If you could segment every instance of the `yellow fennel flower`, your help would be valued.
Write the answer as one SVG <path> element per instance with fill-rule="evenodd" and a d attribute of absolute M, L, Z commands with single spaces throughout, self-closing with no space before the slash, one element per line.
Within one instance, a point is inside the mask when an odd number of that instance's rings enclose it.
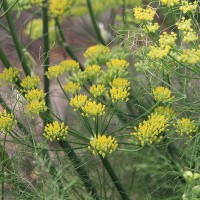
<path fill-rule="evenodd" d="M 171 101 L 174 97 L 171 96 L 171 92 L 172 94 L 171 90 L 170 90 L 167 88 L 160 86 L 152 90 L 153 96 L 156 101 L 159 101 L 164 103 L 167 102 Z"/>
<path fill-rule="evenodd" d="M 154 141 L 159 142 L 161 141 L 163 137 L 162 134 L 163 132 L 168 130 L 167 128 L 170 126 L 168 122 L 168 118 L 163 115 L 160 115 L 156 113 L 149 115 L 148 118 L 148 119 L 140 123 L 138 127 L 134 127 L 134 129 L 135 131 L 131 133 L 138 141 L 143 147 L 146 144 L 152 144 Z"/>
<path fill-rule="evenodd" d="M 200 60 L 200 49 L 196 50 L 197 49 L 186 49 L 188 50 L 183 50 L 182 56 L 181 54 L 178 58 L 179 61 L 181 61 L 185 63 L 192 64 L 197 64 Z"/>
<path fill-rule="evenodd" d="M 31 3 L 35 5 L 41 5 L 42 4 L 42 0 L 31 0 Z"/>
<path fill-rule="evenodd" d="M 73 60 L 65 60 L 63 61 L 59 64 L 59 65 L 63 67 L 65 70 L 65 71 L 69 72 L 73 72 L 79 70 L 80 68 L 79 63 L 77 61 Z"/>
<path fill-rule="evenodd" d="M 126 103 L 129 99 L 128 96 L 130 95 L 129 90 L 127 88 L 119 87 L 113 87 L 110 89 L 110 93 L 111 97 L 113 103 L 117 101 L 126 101 Z"/>
<path fill-rule="evenodd" d="M 19 69 L 12 67 L 11 67 L 7 69 L 6 67 L 0 75 L 0 85 L 8 85 L 6 84 L 17 82 L 20 76 L 19 71 Z"/>
<path fill-rule="evenodd" d="M 85 51 L 84 56 L 87 60 L 87 62 L 89 65 L 96 64 L 103 64 L 108 60 L 110 52 L 110 49 L 108 47 L 101 45 L 95 45 L 90 47 Z"/>
<path fill-rule="evenodd" d="M 184 13 L 184 14 L 188 12 L 193 12 L 197 9 L 198 5 L 197 1 L 192 2 L 194 3 L 190 2 L 189 2 L 185 0 L 182 1 L 182 7 L 181 5 L 179 9 Z"/>
<path fill-rule="evenodd" d="M 87 96 L 86 95 L 78 94 L 80 95 L 76 95 L 73 99 L 72 97 L 70 101 L 70 106 L 74 108 L 75 111 L 85 105 L 85 104 L 87 100 Z"/>
<path fill-rule="evenodd" d="M 146 27 L 147 27 L 147 30 L 152 33 L 155 33 L 159 28 L 159 27 L 158 23 L 151 24 L 153 23 L 151 22 L 149 22 Z M 146 29 L 145 30 L 146 32 Z"/>
<path fill-rule="evenodd" d="M 172 32 L 169 34 L 168 34 L 165 32 L 164 31 L 162 36 L 161 34 L 159 40 L 160 47 L 161 47 L 165 48 L 167 45 L 171 46 L 175 45 L 175 42 L 177 38 L 177 34 L 176 34 L 173 32 Z"/>
<path fill-rule="evenodd" d="M 176 114 L 174 110 L 171 108 L 167 106 L 161 106 L 157 107 L 154 111 L 154 113 L 155 113 L 159 115 L 163 115 L 169 119 L 173 119 L 174 118 Z"/>
<path fill-rule="evenodd" d="M 26 105 L 26 109 L 25 113 L 31 115 L 32 117 L 33 118 L 37 116 L 38 114 L 39 116 L 39 113 L 47 111 L 47 106 L 46 108 L 45 102 L 44 100 L 40 100 L 40 101 L 37 99 L 34 100 L 30 102 L 30 103 Z"/>
<path fill-rule="evenodd" d="M 147 55 L 149 57 L 153 59 L 161 59 L 165 57 L 169 54 L 171 47 L 168 45 L 164 46 L 166 47 L 160 47 L 150 46 L 151 50 L 150 51 Z"/>
<path fill-rule="evenodd" d="M 47 124 L 44 128 L 44 131 L 43 136 L 51 141 L 56 140 L 66 140 L 66 139 L 68 132 L 68 126 L 65 126 L 64 122 L 63 121 L 60 125 L 57 121 L 55 121 L 52 123 Z"/>
<path fill-rule="evenodd" d="M 47 72 L 46 73 L 46 77 L 47 75 L 48 79 L 58 78 L 58 76 L 63 74 L 65 71 L 65 67 L 64 67 L 60 65 L 55 65 L 57 66 L 53 66 L 49 67 Z"/>
<path fill-rule="evenodd" d="M 156 11 L 152 8 L 150 7 L 146 9 L 140 8 L 142 7 L 136 7 L 138 8 L 134 8 L 133 10 L 135 18 L 139 20 L 152 21 L 154 18 L 155 13 L 156 15 Z"/>
<path fill-rule="evenodd" d="M 82 110 L 84 114 L 82 114 L 88 117 L 90 116 L 94 117 L 97 116 L 101 116 L 105 114 L 105 105 L 104 105 L 100 103 L 98 103 L 95 101 L 87 100 L 89 101 L 86 101 L 85 105 L 81 107 Z"/>
<path fill-rule="evenodd" d="M 98 154 L 102 156 L 104 159 L 106 155 L 109 154 L 113 153 L 116 149 L 118 145 L 117 141 L 114 137 L 110 136 L 106 137 L 105 135 L 100 136 L 99 134 L 99 136 L 91 139 L 90 141 L 90 145 L 88 146 L 88 150 L 92 152 L 93 155 L 97 155 Z"/>
<path fill-rule="evenodd" d="M 125 60 L 121 59 L 113 59 L 108 62 L 106 64 L 109 70 L 113 69 L 120 70 L 125 70 L 129 67 L 129 63 Z"/>
<path fill-rule="evenodd" d="M 90 88 L 90 92 L 95 98 L 101 96 L 106 90 L 105 86 L 101 84 L 96 84 L 98 85 L 92 85 Z"/>
<path fill-rule="evenodd" d="M 36 89 L 32 89 L 34 90 L 30 90 L 26 95 L 25 93 L 25 97 L 28 101 L 39 100 L 43 100 L 46 95 L 42 90 Z"/>
<path fill-rule="evenodd" d="M 178 29 L 184 31 L 189 31 L 190 30 L 192 25 L 191 22 L 192 20 L 191 19 L 187 19 L 184 17 L 183 16 L 181 22 L 177 23 L 176 24 Z"/>
<path fill-rule="evenodd" d="M 49 9 L 50 13 L 54 16 L 61 16 L 70 8 L 71 4 L 72 3 L 68 0 L 49 0 Z"/>
<path fill-rule="evenodd" d="M 188 31 L 184 31 L 183 34 L 183 41 L 189 43 L 189 42 L 193 42 L 198 40 L 198 36 L 197 35 L 194 31 L 195 30 L 191 29 Z"/>
<path fill-rule="evenodd" d="M 180 1 L 181 0 L 161 0 L 161 3 L 164 5 L 169 6 L 167 7 L 178 5 Z"/>
<path fill-rule="evenodd" d="M 67 82 L 69 83 L 65 86 L 64 87 L 64 88 L 66 92 L 74 94 L 80 91 L 81 87 L 80 88 L 80 84 L 76 83 L 69 81 L 71 82 Z"/>
<path fill-rule="evenodd" d="M 23 91 L 27 91 L 37 88 L 41 83 L 39 76 L 35 75 L 31 77 L 29 76 L 25 77 L 22 81 L 20 85 L 23 87 Z"/>
<path fill-rule="evenodd" d="M 0 132 L 8 131 L 12 131 L 15 127 L 17 123 L 17 121 L 16 121 L 14 116 L 11 112 L 10 114 L 6 112 L 8 111 L 4 110 L 2 113 L 0 110 Z"/>
<path fill-rule="evenodd" d="M 112 87 L 120 88 L 119 87 L 130 89 L 129 85 L 130 87 L 130 81 L 127 80 L 123 78 L 118 77 L 120 78 L 115 78 L 112 83 L 110 83 Z"/>
<path fill-rule="evenodd" d="M 184 134 L 188 135 L 197 131 L 197 126 L 194 120 L 192 120 L 189 118 L 181 118 L 183 119 L 178 119 L 176 123 L 174 125 L 175 129 L 176 127 L 176 132 L 180 134 L 182 137 L 183 135 Z"/>
<path fill-rule="evenodd" d="M 88 79 L 92 81 L 99 76 L 102 72 L 101 67 L 97 65 L 90 65 L 92 66 L 88 66 L 86 67 L 84 72 L 83 73 L 85 79 Z"/>

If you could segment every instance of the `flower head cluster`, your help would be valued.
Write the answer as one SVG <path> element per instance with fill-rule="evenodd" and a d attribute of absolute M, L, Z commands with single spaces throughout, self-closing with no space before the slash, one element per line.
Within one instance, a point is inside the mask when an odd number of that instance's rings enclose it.
<path fill-rule="evenodd" d="M 165 5 L 169 7 L 174 6 L 179 4 L 180 0 L 161 0 L 161 2 L 164 6 Z"/>
<path fill-rule="evenodd" d="M 49 0 L 49 9 L 50 13 L 54 16 L 61 16 L 70 8 L 71 4 L 69 0 Z"/>
<path fill-rule="evenodd" d="M 170 90 L 167 88 L 160 86 L 156 88 L 152 91 L 154 99 L 157 101 L 163 102 L 163 103 L 171 101 L 174 97 L 171 96 L 171 92 L 172 94 L 171 90 Z"/>
<path fill-rule="evenodd" d="M 163 35 L 160 35 L 159 41 L 160 47 L 164 47 L 168 45 L 171 46 L 175 45 L 175 42 L 177 38 L 177 34 L 176 34 L 173 32 L 172 32 L 169 34 L 166 33 L 168 32 L 163 32 Z"/>
<path fill-rule="evenodd" d="M 178 60 L 179 60 L 185 63 L 192 64 L 197 64 L 200 60 L 200 49 L 186 49 L 188 50 L 183 50 L 182 56 L 181 54 L 178 58 Z"/>
<path fill-rule="evenodd" d="M 60 140 L 65 140 L 68 133 L 68 126 L 65 126 L 64 122 L 63 121 L 60 125 L 57 121 L 53 121 L 55 122 L 48 124 L 45 126 L 43 136 L 51 141 L 53 141 L 55 139 L 59 141 Z"/>
<path fill-rule="evenodd" d="M 191 19 L 187 19 L 184 17 L 183 16 L 181 22 L 177 23 L 176 24 L 179 30 L 185 31 L 189 31 L 191 28 L 192 24 L 191 23 Z"/>
<path fill-rule="evenodd" d="M 174 110 L 168 106 L 161 106 L 157 107 L 154 111 L 154 113 L 155 113 L 159 115 L 162 115 L 168 118 L 169 119 L 173 119 L 174 118 L 176 114 Z"/>
<path fill-rule="evenodd" d="M 167 129 L 169 126 L 168 119 L 166 116 L 157 114 L 158 113 L 152 113 L 148 118 L 148 120 L 144 121 L 141 123 L 140 123 L 138 127 L 134 127 L 135 131 L 131 133 L 138 141 L 142 146 L 146 144 L 151 144 L 155 141 L 160 142 L 163 136 L 162 135 L 161 136 L 162 132 L 167 131 Z"/>
<path fill-rule="evenodd" d="M 109 59 L 110 49 L 108 47 L 101 45 L 94 45 L 96 46 L 92 46 L 88 48 L 84 54 L 84 56 L 87 60 L 88 65 L 97 64 L 103 64 Z"/>
<path fill-rule="evenodd" d="M 14 129 L 17 123 L 17 121 L 15 119 L 13 114 L 12 113 L 10 114 L 6 112 L 8 111 L 4 110 L 2 113 L 0 110 L 0 131 L 2 132 L 6 131 L 10 131 Z"/>
<path fill-rule="evenodd" d="M 27 91 L 32 90 L 38 87 L 39 83 L 40 85 L 41 83 L 39 76 L 35 75 L 34 76 L 30 76 L 32 77 L 28 76 L 26 77 L 22 80 L 21 85 L 23 89 L 23 91 Z"/>
<path fill-rule="evenodd" d="M 130 82 L 128 80 L 121 78 L 116 78 L 116 80 L 115 78 L 111 84 L 112 88 L 110 90 L 110 94 L 112 101 L 112 102 L 121 101 L 128 101 L 128 97 L 130 93 L 129 94 L 130 86 Z"/>
<path fill-rule="evenodd" d="M 74 108 L 75 111 L 85 105 L 85 104 L 87 100 L 87 96 L 85 95 L 80 94 L 78 95 L 74 96 L 76 97 L 71 98 L 70 102 L 70 106 Z"/>
<path fill-rule="evenodd" d="M 198 5 L 197 1 L 192 2 L 194 3 L 190 2 L 189 2 L 185 0 L 182 1 L 182 7 L 181 5 L 179 9 L 184 13 L 184 14 L 188 12 L 193 12 L 197 9 Z"/>
<path fill-rule="evenodd" d="M 55 65 L 57 66 L 53 66 L 49 67 L 47 72 L 46 73 L 46 77 L 47 75 L 48 79 L 58 78 L 58 76 L 63 74 L 65 71 L 65 67 L 64 67 L 60 65 Z"/>
<path fill-rule="evenodd" d="M 84 72 L 83 73 L 84 79 L 87 79 L 92 81 L 102 73 L 101 67 L 98 65 L 90 65 L 92 66 L 88 66 L 86 67 Z"/>
<path fill-rule="evenodd" d="M 59 64 L 59 65 L 63 67 L 65 70 L 65 71 L 69 72 L 73 72 L 79 70 L 80 68 L 79 63 L 77 61 L 73 60 L 65 60 L 63 61 Z"/>
<path fill-rule="evenodd" d="M 90 88 L 90 92 L 95 98 L 101 96 L 106 90 L 105 86 L 101 84 L 96 84 L 98 85 L 92 85 Z"/>
<path fill-rule="evenodd" d="M 176 127 L 176 132 L 178 132 L 182 137 L 183 135 L 184 134 L 188 135 L 195 132 L 196 132 L 197 128 L 195 121 L 190 119 L 191 118 L 181 118 L 183 119 L 178 119 L 176 123 L 174 125 L 175 129 Z"/>
<path fill-rule="evenodd" d="M 69 82 L 68 83 L 65 87 L 64 85 L 64 88 L 66 92 L 74 94 L 80 91 L 81 88 L 79 83 L 75 83 L 71 81 Z"/>
<path fill-rule="evenodd" d="M 37 5 L 41 5 L 42 4 L 42 0 L 31 0 L 31 4 Z"/>
<path fill-rule="evenodd" d="M 148 56 L 149 57 L 153 59 L 161 59 L 165 57 L 169 54 L 171 47 L 168 45 L 164 47 L 160 47 L 150 46 L 151 49 L 149 53 L 147 54 Z"/>
<path fill-rule="evenodd" d="M 88 150 L 92 152 L 93 155 L 97 155 L 98 154 L 102 156 L 104 158 L 109 152 L 109 154 L 113 153 L 116 149 L 118 145 L 118 144 L 115 138 L 111 136 L 106 137 L 105 135 L 100 136 L 99 134 L 99 136 L 91 139 L 90 142 L 90 146 L 88 146 Z"/>
<path fill-rule="evenodd" d="M 19 70 L 16 68 L 11 67 L 7 69 L 6 67 L 0 75 L 0 84 L 5 85 L 10 84 L 8 83 L 13 83 L 17 81 L 18 81 L 19 77 L 20 77 Z"/>
<path fill-rule="evenodd" d="M 85 105 L 81 107 L 82 110 L 84 114 L 82 114 L 88 117 L 90 116 L 94 117 L 97 116 L 101 116 L 105 114 L 105 105 L 101 104 L 103 103 L 98 103 L 95 101 L 90 100 L 86 101 Z"/>
<path fill-rule="evenodd" d="M 147 30 L 151 33 L 155 33 L 159 28 L 159 27 L 158 23 L 151 24 L 153 23 L 151 22 L 149 22 L 146 27 L 147 27 Z M 146 29 L 145 28 L 145 30 L 146 30 Z"/>
<path fill-rule="evenodd" d="M 37 115 L 41 112 L 43 112 L 47 110 L 47 108 L 45 104 L 44 98 L 46 95 L 42 90 L 34 89 L 32 90 L 30 90 L 25 96 L 25 97 L 29 103 L 26 105 L 27 113 L 31 115 L 32 115 L 32 117 L 36 116 Z"/>
<path fill-rule="evenodd" d="M 142 7 L 136 7 L 138 8 L 134 8 L 133 10 L 135 18 L 139 20 L 152 21 L 154 18 L 155 13 L 156 15 L 156 11 L 152 8 L 150 7 L 146 9 L 140 8 Z"/>

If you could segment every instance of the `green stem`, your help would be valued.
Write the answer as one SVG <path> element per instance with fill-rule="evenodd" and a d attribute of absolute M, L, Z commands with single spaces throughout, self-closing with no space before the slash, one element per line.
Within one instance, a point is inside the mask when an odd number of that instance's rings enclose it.
<path fill-rule="evenodd" d="M 94 199 L 97 200 L 99 199 L 97 193 L 97 192 L 92 182 L 89 177 L 87 172 L 83 166 L 82 165 L 81 161 L 77 156 L 70 145 L 67 141 L 59 141 L 60 144 L 66 151 L 70 160 L 73 164 L 79 176 L 88 192 L 91 193 Z"/>
<path fill-rule="evenodd" d="M 43 15 L 43 48 L 44 64 L 43 62 L 44 70 L 44 91 L 46 94 L 45 98 L 45 102 L 47 107 L 50 108 L 50 101 L 49 88 L 50 84 L 49 80 L 46 75 L 45 72 L 49 71 L 48 70 L 49 65 L 50 61 L 49 55 L 50 51 L 49 44 L 49 40 L 48 23 L 48 10 L 47 5 L 48 1 L 46 0 L 44 0 L 43 3 L 42 11 Z"/>
<path fill-rule="evenodd" d="M 2 4 L 5 14 L 6 19 L 9 27 L 12 38 L 16 49 L 17 53 L 22 65 L 22 67 L 26 76 L 31 74 L 30 71 L 30 70 L 26 62 L 22 48 L 23 48 L 23 47 L 18 38 L 16 31 L 14 27 L 13 20 L 11 17 L 9 12 L 5 12 L 9 9 L 8 3 L 7 5 L 7 0 L 3 0 L 3 4 Z"/>
<path fill-rule="evenodd" d="M 97 26 L 97 22 L 93 11 L 92 5 L 90 0 L 87 0 L 87 5 L 91 19 L 96 33 L 98 41 L 102 44 L 105 45 L 105 43 L 101 35 L 101 34 L 98 24 Z"/>
<path fill-rule="evenodd" d="M 60 25 L 59 20 L 56 16 L 55 21 L 56 27 L 57 27 L 60 38 L 59 43 L 60 41 L 60 43 L 63 47 L 65 50 L 69 55 L 72 59 L 78 62 L 79 62 L 80 67 L 83 72 L 84 70 L 84 68 L 81 64 L 78 59 L 75 55 L 71 49 L 69 45 L 65 39 L 64 34 Z"/>
<path fill-rule="evenodd" d="M 101 155 L 100 157 L 101 159 L 103 164 L 111 178 L 116 187 L 116 188 L 121 196 L 123 200 L 128 200 L 130 199 L 124 189 L 115 173 L 110 163 L 107 159 L 102 157 Z"/>
<path fill-rule="evenodd" d="M 11 65 L 9 61 L 1 48 L 0 49 L 0 58 L 5 68 L 7 68 L 11 67 Z"/>

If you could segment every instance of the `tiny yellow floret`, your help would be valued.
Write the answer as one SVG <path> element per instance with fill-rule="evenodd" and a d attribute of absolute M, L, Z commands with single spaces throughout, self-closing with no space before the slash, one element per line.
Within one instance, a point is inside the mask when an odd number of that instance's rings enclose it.
<path fill-rule="evenodd" d="M 60 125 L 57 121 L 55 121 L 52 123 L 47 124 L 44 128 L 44 131 L 43 136 L 51 141 L 55 140 L 59 141 L 62 140 L 66 140 L 66 139 L 68 132 L 68 126 L 65 126 L 64 122 L 63 121 Z"/>
<path fill-rule="evenodd" d="M 88 146 L 88 150 L 92 152 L 93 155 L 97 155 L 98 154 L 102 156 L 104 159 L 108 153 L 110 154 L 114 152 L 116 149 L 118 145 L 117 141 L 114 137 L 110 136 L 106 137 L 106 135 L 98 135 L 100 136 L 91 139 L 90 141 L 90 145 Z"/>

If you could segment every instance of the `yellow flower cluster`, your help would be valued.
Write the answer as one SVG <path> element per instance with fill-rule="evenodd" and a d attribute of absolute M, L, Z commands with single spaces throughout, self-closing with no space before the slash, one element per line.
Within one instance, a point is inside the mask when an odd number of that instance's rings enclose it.
<path fill-rule="evenodd" d="M 164 103 L 167 102 L 171 101 L 174 97 L 171 96 L 171 90 L 170 90 L 167 88 L 160 86 L 152 90 L 153 96 L 156 101 L 159 101 Z"/>
<path fill-rule="evenodd" d="M 87 96 L 86 95 L 78 94 L 80 95 L 76 95 L 73 99 L 72 97 L 70 101 L 70 106 L 74 108 L 75 111 L 85 105 L 85 104 L 87 100 Z"/>
<path fill-rule="evenodd" d="M 181 5 L 179 9 L 184 13 L 184 14 L 188 12 L 193 12 L 197 9 L 198 5 L 197 1 L 192 2 L 194 3 L 190 2 L 189 2 L 185 0 L 182 1 L 182 7 Z"/>
<path fill-rule="evenodd" d="M 155 113 L 159 115 L 162 115 L 168 118 L 169 119 L 173 119 L 174 118 L 176 114 L 174 110 L 168 106 L 161 106 L 157 107 L 154 111 L 154 113 Z"/>
<path fill-rule="evenodd" d="M 96 46 L 92 46 L 88 48 L 84 54 L 84 56 L 87 60 L 88 58 L 88 63 L 91 64 L 103 64 L 108 60 L 110 52 L 110 49 L 107 47 L 103 45 L 94 45 Z"/>
<path fill-rule="evenodd" d="M 71 4 L 69 0 L 49 0 L 49 9 L 50 13 L 54 16 L 62 16 L 69 8 Z"/>
<path fill-rule="evenodd" d="M 42 0 L 31 0 L 31 4 L 37 5 L 41 5 L 42 4 Z"/>
<path fill-rule="evenodd" d="M 184 134 L 188 135 L 197 131 L 197 127 L 195 121 L 190 119 L 191 118 L 181 118 L 183 119 L 178 119 L 176 123 L 174 125 L 175 129 L 176 127 L 176 132 L 178 132 L 182 137 L 183 135 Z"/>
<path fill-rule="evenodd" d="M 100 136 L 99 134 L 99 136 L 91 139 L 90 142 L 90 146 L 88 146 L 88 150 L 92 152 L 93 155 L 97 155 L 98 154 L 102 156 L 104 159 L 105 157 L 109 152 L 109 154 L 113 153 L 116 149 L 118 145 L 117 141 L 114 137 L 110 136 L 106 137 L 105 135 Z"/>
<path fill-rule="evenodd" d="M 152 21 L 154 18 L 155 13 L 156 15 L 156 11 L 152 8 L 150 7 L 146 9 L 140 8 L 142 7 L 137 7 L 133 9 L 134 14 L 135 18 L 139 20 Z"/>
<path fill-rule="evenodd" d="M 100 103 L 98 103 L 95 101 L 87 100 L 89 101 L 86 101 L 85 105 L 81 107 L 81 108 L 84 113 L 84 115 L 88 117 L 91 116 L 95 117 L 96 116 L 101 116 L 105 114 L 105 105 L 104 105 Z"/>
<path fill-rule="evenodd" d="M 58 78 L 58 76 L 63 74 L 65 72 L 65 68 L 63 66 L 59 65 L 57 65 L 49 67 L 47 72 L 45 73 L 48 78 L 49 79 Z"/>
<path fill-rule="evenodd" d="M 74 94 L 80 91 L 81 88 L 79 83 L 75 83 L 71 81 L 69 82 L 68 83 L 65 87 L 64 85 L 64 88 L 66 92 Z"/>
<path fill-rule="evenodd" d="M 63 61 L 59 64 L 59 65 L 63 67 L 65 70 L 65 71 L 69 72 L 73 72 L 79 70 L 80 68 L 79 63 L 77 61 L 73 60 L 65 60 Z"/>
<path fill-rule="evenodd" d="M 90 88 L 90 92 L 95 98 L 101 96 L 106 90 L 105 86 L 101 84 L 96 84 L 98 85 L 92 85 Z"/>
<path fill-rule="evenodd" d="M 161 47 L 165 48 L 167 45 L 171 46 L 175 45 L 175 42 L 177 38 L 177 34 L 176 34 L 173 32 L 172 32 L 169 34 L 168 34 L 165 32 L 164 31 L 162 36 L 161 34 L 159 40 L 160 47 Z"/>
<path fill-rule="evenodd" d="M 192 64 L 197 64 L 200 60 L 200 49 L 190 49 L 192 50 L 188 49 L 187 50 L 183 50 L 182 56 L 181 54 L 178 58 L 178 60 L 179 60 L 185 63 Z"/>
<path fill-rule="evenodd" d="M 6 85 L 10 83 L 14 83 L 14 82 L 18 81 L 19 77 L 20 77 L 19 70 L 17 68 L 11 67 L 7 69 L 6 67 L 0 75 L 0 85 L 3 84 L 1 85 Z"/>
<path fill-rule="evenodd" d="M 14 129 L 17 123 L 17 121 L 15 119 L 13 114 L 12 113 L 10 114 L 6 112 L 8 111 L 4 110 L 2 113 L 0 110 L 0 131 L 2 132 L 6 131 L 10 131 Z"/>
<path fill-rule="evenodd" d="M 129 63 L 125 60 L 121 59 L 113 59 L 108 62 L 106 64 L 109 70 L 115 69 L 116 70 L 120 70 L 118 71 L 122 70 L 126 70 L 129 66 Z"/>
<path fill-rule="evenodd" d="M 177 23 L 176 24 L 179 30 L 185 31 L 189 31 L 191 28 L 192 24 L 191 23 L 191 19 L 187 19 L 184 17 L 183 16 L 181 22 Z"/>
<path fill-rule="evenodd" d="M 168 44 L 167 46 L 163 47 L 165 48 L 161 47 L 150 46 L 151 50 L 150 51 L 147 55 L 149 57 L 153 59 L 161 59 L 165 57 L 169 54 L 171 48 Z"/>
<path fill-rule="evenodd" d="M 116 78 L 116 80 L 115 78 L 111 84 L 112 88 L 110 90 L 110 95 L 113 103 L 117 101 L 128 101 L 128 97 L 130 93 L 129 94 L 130 86 L 130 82 L 128 80 L 121 78 Z"/>
<path fill-rule="evenodd" d="M 151 24 L 153 23 L 151 22 L 146 25 L 148 31 L 152 33 L 155 33 L 159 28 L 159 27 L 158 23 Z M 145 30 L 146 32 L 146 29 Z"/>
<path fill-rule="evenodd" d="M 25 77 L 22 81 L 20 85 L 24 88 L 23 89 L 22 91 L 27 91 L 32 90 L 38 87 L 39 83 L 40 85 L 41 83 L 39 76 L 35 75 L 31 77 L 29 76 Z"/>
<path fill-rule="evenodd" d="M 91 81 L 102 73 L 101 67 L 97 65 L 90 65 L 92 66 L 88 66 L 86 67 L 84 72 L 82 73 L 85 75 L 83 75 L 85 79 L 87 79 L 91 80 Z"/>
<path fill-rule="evenodd" d="M 165 5 L 169 7 L 174 6 L 179 4 L 180 0 L 161 0 L 161 2 L 164 6 Z"/>
<path fill-rule="evenodd" d="M 134 129 L 135 131 L 131 133 L 138 141 L 143 147 L 146 143 L 148 144 L 152 144 L 155 141 L 160 142 L 163 137 L 161 134 L 163 132 L 168 130 L 167 128 L 169 127 L 168 118 L 163 115 L 160 115 L 156 113 L 155 113 L 148 116 L 148 120 L 144 121 L 141 123 L 140 123 L 138 127 L 134 127 Z"/>
<path fill-rule="evenodd" d="M 29 114 L 33 116 L 31 117 L 34 117 L 40 113 L 41 112 L 43 112 L 47 110 L 47 108 L 45 104 L 44 98 L 46 95 L 42 90 L 34 89 L 30 91 L 25 95 L 25 97 L 29 102 L 30 103 L 26 105 L 26 106 L 27 111 L 25 112 Z"/>
<path fill-rule="evenodd" d="M 66 140 L 66 137 L 68 133 L 68 126 L 65 126 L 64 122 L 63 121 L 60 125 L 57 121 L 53 121 L 55 122 L 48 124 L 45 126 L 43 136 L 51 141 L 53 141 L 55 139 L 59 141 L 60 140 Z"/>

